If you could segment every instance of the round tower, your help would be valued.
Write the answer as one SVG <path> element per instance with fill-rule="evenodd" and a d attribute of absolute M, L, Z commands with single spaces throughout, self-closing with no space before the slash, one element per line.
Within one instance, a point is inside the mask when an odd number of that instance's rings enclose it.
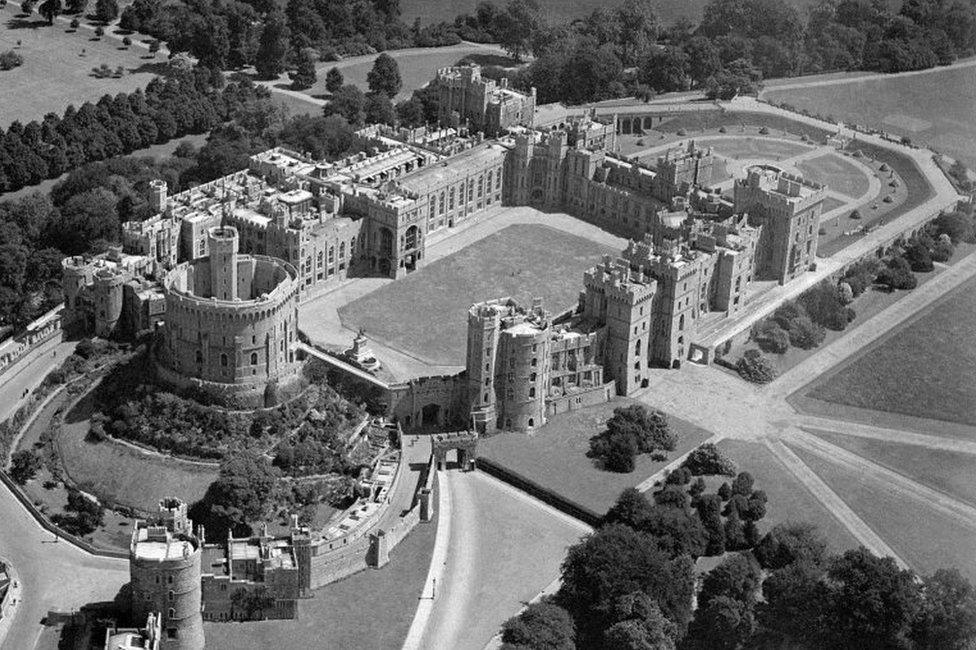
<path fill-rule="evenodd" d="M 186 504 L 179 500 L 170 498 L 160 502 L 161 525 L 155 525 L 139 522 L 134 530 L 130 548 L 131 611 L 134 620 L 144 620 L 150 613 L 160 613 L 162 633 L 161 650 L 203 650 L 204 636 L 201 608 L 202 597 L 201 584 L 201 542 L 187 531 L 190 523 L 186 516 Z M 168 526 L 179 526 L 175 530 Z"/>
<path fill-rule="evenodd" d="M 85 287 L 93 282 L 93 269 L 90 261 L 80 256 L 74 257 L 67 257 L 62 260 L 62 287 L 65 299 L 65 305 L 68 310 L 76 309 L 78 297 Z"/>
<path fill-rule="evenodd" d="M 94 275 L 95 336 L 110 337 L 115 331 L 122 313 L 124 273 L 119 269 L 105 267 L 98 270 Z"/>
<path fill-rule="evenodd" d="M 211 228 L 208 232 L 208 239 L 211 280 L 211 296 L 219 300 L 237 300 L 237 256 L 239 237 L 236 228 L 229 226 Z"/>
<path fill-rule="evenodd" d="M 149 186 L 149 206 L 152 213 L 157 214 L 165 211 L 167 203 L 167 194 L 168 190 L 167 183 L 161 179 L 155 179 L 150 181 Z"/>
<path fill-rule="evenodd" d="M 497 305 L 490 302 L 473 305 L 469 310 L 468 317 L 466 374 L 468 399 L 473 428 L 481 433 L 494 431 L 496 422 L 496 400 L 494 380 L 495 364 L 498 340 L 499 317 Z"/>

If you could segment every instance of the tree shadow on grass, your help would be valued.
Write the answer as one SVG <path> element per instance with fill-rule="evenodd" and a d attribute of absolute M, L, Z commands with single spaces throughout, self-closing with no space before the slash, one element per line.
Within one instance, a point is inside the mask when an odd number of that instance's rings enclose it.
<path fill-rule="evenodd" d="M 6 25 L 7 29 L 13 30 L 28 29 L 35 29 L 49 26 L 48 22 L 42 18 L 36 19 L 32 19 L 32 17 L 25 14 L 20 14 L 15 17 L 7 21 Z"/>

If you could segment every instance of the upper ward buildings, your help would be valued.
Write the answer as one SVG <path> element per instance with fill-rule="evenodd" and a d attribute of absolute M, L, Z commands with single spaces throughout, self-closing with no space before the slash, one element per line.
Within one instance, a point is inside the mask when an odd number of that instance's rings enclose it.
<path fill-rule="evenodd" d="M 70 258 L 64 261 L 65 322 L 103 336 L 129 335 L 151 329 L 165 319 L 180 328 L 181 315 L 169 314 L 174 285 L 168 274 L 208 259 L 217 240 L 212 233 L 232 230 L 242 259 L 280 259 L 296 304 L 309 299 L 344 279 L 357 276 L 402 277 L 426 264 L 428 245 L 452 229 L 482 217 L 498 206 L 532 206 L 544 211 L 563 211 L 632 241 L 620 257 L 587 273 L 578 322 L 567 331 L 590 332 L 592 357 L 601 365 L 579 375 L 535 372 L 535 393 L 555 400 L 560 389 L 615 383 L 617 392 L 630 392 L 644 380 L 647 364 L 672 367 L 695 355 L 693 340 L 703 322 L 741 311 L 755 279 L 788 283 L 814 264 L 825 188 L 767 165 L 754 166 L 725 194 L 712 188 L 717 158 L 693 142 L 661 152 L 654 161 L 644 162 L 617 154 L 617 123 L 590 115 L 570 116 L 558 107 L 535 107 L 535 96 L 482 77 L 476 66 L 442 69 L 432 83 L 438 92 L 441 122 L 436 128 L 397 129 L 377 124 L 356 132 L 358 153 L 333 161 L 318 160 L 278 147 L 252 156 L 246 169 L 173 195 L 161 180 L 150 184 L 151 219 L 123 224 L 123 247 L 94 258 Z M 238 384 L 248 375 L 276 382 L 267 367 L 272 353 L 266 333 L 191 331 L 186 323 L 180 344 L 170 334 L 170 369 L 206 382 L 229 376 Z M 468 317 L 491 323 L 501 342 L 518 331 L 519 342 L 537 328 L 550 347 L 551 322 L 534 306 L 516 319 L 501 305 L 477 307 Z M 475 406 L 487 418 L 537 421 L 539 411 L 501 403 L 482 390 Z M 500 348 L 493 346 L 478 371 L 496 387 L 499 367 L 491 360 Z M 644 297 L 636 315 L 618 312 L 628 291 Z M 286 339 L 275 333 L 273 344 L 288 348 L 297 332 L 292 320 Z M 568 348 L 579 343 L 567 336 L 557 344 Z M 256 300 L 239 295 L 216 302 Z M 271 332 L 286 326 L 268 321 Z M 595 335 L 592 323 L 606 331 Z"/>

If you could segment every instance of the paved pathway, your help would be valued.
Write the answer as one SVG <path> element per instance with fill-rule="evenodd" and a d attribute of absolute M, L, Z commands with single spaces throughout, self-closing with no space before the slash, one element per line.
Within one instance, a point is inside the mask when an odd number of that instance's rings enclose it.
<path fill-rule="evenodd" d="M 915 446 L 940 451 L 976 455 L 976 443 L 968 440 L 944 437 L 896 429 L 874 426 L 866 424 L 814 416 L 801 415 L 796 418 L 797 426 L 808 430 Z"/>
<path fill-rule="evenodd" d="M 406 648 L 450 648 L 454 650 L 481 650 L 497 632 L 499 625 L 520 610 L 523 604 L 554 583 L 567 547 L 592 529 L 482 472 L 462 472 L 451 470 L 439 473 L 439 488 L 450 494 L 451 514 L 449 519 L 447 552 L 443 556 L 435 554 L 435 562 L 443 562 L 441 571 L 431 570 L 431 577 L 440 574 L 432 604 L 420 606 L 429 610 L 428 622 L 422 635 L 412 629 Z M 426 585 L 424 594 L 431 594 L 431 585 Z"/>

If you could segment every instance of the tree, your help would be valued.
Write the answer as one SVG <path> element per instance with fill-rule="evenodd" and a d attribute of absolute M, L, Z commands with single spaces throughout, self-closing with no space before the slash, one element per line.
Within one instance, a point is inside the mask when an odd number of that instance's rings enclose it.
<path fill-rule="evenodd" d="M 14 453 L 11 458 L 11 463 L 10 476 L 18 485 L 23 485 L 29 480 L 33 478 L 43 465 L 41 459 L 35 451 L 24 449 Z"/>
<path fill-rule="evenodd" d="M 105 31 L 103 27 L 100 25 L 95 28 L 94 32 L 95 36 L 95 40 L 100 40 L 104 35 Z"/>
<path fill-rule="evenodd" d="M 742 647 L 753 634 L 756 628 L 756 623 L 752 604 L 724 596 L 719 596 L 709 601 L 707 605 L 699 609 L 689 630 L 689 636 L 683 647 L 704 650 L 736 650 Z"/>
<path fill-rule="evenodd" d="M 565 609 L 545 600 L 540 602 L 530 604 L 524 611 L 505 622 L 502 627 L 502 642 L 517 648 L 523 647 L 544 650 L 574 650 L 576 646 L 574 641 L 575 631 L 573 620 Z"/>
<path fill-rule="evenodd" d="M 347 84 L 334 93 L 330 101 L 325 107 L 325 116 L 338 115 L 343 117 L 352 125 L 358 127 L 365 123 L 366 116 L 365 112 L 366 104 L 366 97 L 359 88 L 351 84 Z"/>
<path fill-rule="evenodd" d="M 259 39 L 259 43 L 255 61 L 255 68 L 262 79 L 276 79 L 285 69 L 285 64 L 289 43 L 289 30 L 286 17 L 280 9 L 275 9 L 267 17 Z"/>
<path fill-rule="evenodd" d="M 762 539 L 752 552 L 762 567 L 768 570 L 774 570 L 798 563 L 806 563 L 816 566 L 822 566 L 826 560 L 826 542 L 816 527 L 808 523 L 787 522 L 774 526 Z"/>
<path fill-rule="evenodd" d="M 644 494 L 635 488 L 628 488 L 622 491 L 614 505 L 605 513 L 602 524 L 607 525 L 617 523 L 623 524 L 635 529 L 641 529 L 652 508 Z"/>
<path fill-rule="evenodd" d="M 96 0 L 95 9 L 95 16 L 97 20 L 105 23 L 109 23 L 115 20 L 119 14 L 119 8 L 117 0 Z"/>
<path fill-rule="evenodd" d="M 684 509 L 688 507 L 689 503 L 689 497 L 685 490 L 681 487 L 676 485 L 666 485 L 663 489 L 655 493 L 654 497 L 656 504 L 662 506 L 670 508 Z"/>
<path fill-rule="evenodd" d="M 878 274 L 877 279 L 878 283 L 886 286 L 891 290 L 907 290 L 914 289 L 917 285 L 917 279 L 912 271 L 909 263 L 904 257 L 898 256 L 894 256 L 887 260 L 887 261 Z"/>
<path fill-rule="evenodd" d="M 622 596 L 615 601 L 612 616 L 617 622 L 608 628 L 604 636 L 605 647 L 617 650 L 673 650 L 678 632 L 677 626 L 662 614 L 659 606 L 648 594 L 639 591 Z"/>
<path fill-rule="evenodd" d="M 540 28 L 543 22 L 541 12 L 536 0 L 509 0 L 504 12 L 497 15 L 494 30 L 499 39 L 499 43 L 516 61 L 521 61 L 522 56 L 529 52 L 532 37 Z"/>
<path fill-rule="evenodd" d="M 402 82 L 397 61 L 384 51 L 375 60 L 372 68 L 367 75 L 367 83 L 371 93 L 384 93 L 390 98 L 395 97 L 402 87 Z"/>
<path fill-rule="evenodd" d="M 962 241 L 969 241 L 973 236 L 973 220 L 963 212 L 959 211 L 942 212 L 932 223 L 936 235 L 948 234 L 953 244 L 957 244 Z"/>
<path fill-rule="evenodd" d="M 46 18 L 49 25 L 53 25 L 54 18 L 62 12 L 62 5 L 60 0 L 45 0 L 39 7 L 40 14 Z"/>
<path fill-rule="evenodd" d="M 77 255 L 88 251 L 95 240 L 118 241 L 120 226 L 116 211 L 117 196 L 103 187 L 98 187 L 74 196 L 61 208 L 59 217 L 51 220 L 45 227 L 45 241 L 56 246 L 67 255 Z"/>
<path fill-rule="evenodd" d="M 934 268 L 934 263 L 928 247 L 923 242 L 914 237 L 904 251 L 904 257 L 908 262 L 913 272 L 931 272 Z"/>
<path fill-rule="evenodd" d="M 213 513 L 232 525 L 248 525 L 261 519 L 267 515 L 267 507 L 272 501 L 279 473 L 266 457 L 245 454 L 233 457 L 222 465 L 217 479 L 209 488 L 207 496 Z"/>
<path fill-rule="evenodd" d="M 296 70 L 289 75 L 292 82 L 292 88 L 296 90 L 302 90 L 313 87 L 317 79 L 316 74 L 315 62 L 309 50 L 304 48 L 299 54 L 296 66 Z"/>
<path fill-rule="evenodd" d="M 707 537 L 707 543 L 704 554 L 709 556 L 720 555 L 725 552 L 725 531 L 721 516 L 721 499 L 716 495 L 706 495 L 699 497 L 696 508 Z"/>
<path fill-rule="evenodd" d="M 326 88 L 329 93 L 334 93 L 344 85 L 344 78 L 340 70 L 336 67 L 332 67 L 327 73 L 326 78 Z"/>
<path fill-rule="evenodd" d="M 643 404 L 635 404 L 625 407 L 617 407 L 614 411 L 612 416 L 607 422 L 607 430 L 612 434 L 618 433 L 633 435 L 638 442 L 638 447 L 642 453 L 648 453 L 660 449 L 672 451 L 677 443 L 677 436 L 671 431 L 666 414 L 657 410 L 648 410 Z"/>
<path fill-rule="evenodd" d="M 656 505 L 649 508 L 638 529 L 651 535 L 659 548 L 671 557 L 686 555 L 696 559 L 706 553 L 709 537 L 704 525 L 695 512 L 688 509 Z"/>
<path fill-rule="evenodd" d="M 389 97 L 383 93 L 370 93 L 366 96 L 365 109 L 365 119 L 368 124 L 386 124 L 392 126 L 395 124 L 397 115 L 393 105 Z"/>
<path fill-rule="evenodd" d="M 827 607 L 824 620 L 824 631 L 830 646 L 861 647 L 909 647 L 912 624 L 923 610 L 920 589 L 910 571 L 900 569 L 891 557 L 879 558 L 862 547 L 832 559 L 827 570 Z"/>
<path fill-rule="evenodd" d="M 747 472 L 740 472 L 733 481 L 731 487 L 733 494 L 747 496 L 751 494 L 754 486 L 754 480 L 751 474 Z"/>
<path fill-rule="evenodd" d="M 736 466 L 734 462 L 722 453 L 714 443 L 704 443 L 691 452 L 682 465 L 690 470 L 694 476 L 705 475 L 717 475 L 736 476 Z"/>
<path fill-rule="evenodd" d="M 86 11 L 88 4 L 88 0 L 68 0 L 66 5 L 68 13 L 77 14 L 82 14 Z"/>
<path fill-rule="evenodd" d="M 732 553 L 717 566 L 706 574 L 698 598 L 699 607 L 706 606 L 713 598 L 725 596 L 741 602 L 751 603 L 755 602 L 761 580 L 761 569 L 758 563 L 748 554 L 738 553 Z"/>
<path fill-rule="evenodd" d="M 924 603 L 922 614 L 914 625 L 913 636 L 919 647 L 932 650 L 940 649 L 961 650 L 969 646 L 976 635 L 976 589 L 956 570 L 940 569 L 924 580 L 922 590 Z"/>
<path fill-rule="evenodd" d="M 774 570 L 762 583 L 764 602 L 758 608 L 758 617 L 765 634 L 770 637 L 770 647 L 790 647 L 795 644 L 811 648 L 824 647 L 822 614 L 827 605 L 827 589 L 823 579 L 823 569 L 811 563 L 799 561 Z"/>
<path fill-rule="evenodd" d="M 810 316 L 804 314 L 792 321 L 788 330 L 791 345 L 800 349 L 808 350 L 818 346 L 822 343 L 825 337 L 826 333 L 822 326 L 814 322 Z"/>
<path fill-rule="evenodd" d="M 252 588 L 245 587 L 235 590 L 231 595 L 231 601 L 233 608 L 242 612 L 246 618 L 254 618 L 261 615 L 264 610 L 273 609 L 276 600 L 274 594 L 264 585 L 259 585 Z"/>
<path fill-rule="evenodd" d="M 653 52 L 645 61 L 641 68 L 641 80 L 659 92 L 665 92 L 685 90 L 688 84 L 689 58 L 682 49 L 674 46 L 669 46 Z"/>
<path fill-rule="evenodd" d="M 757 350 L 747 350 L 736 364 L 736 369 L 739 375 L 743 378 L 754 383 L 763 384 L 770 383 L 776 376 L 776 371 L 768 359 Z"/>
<path fill-rule="evenodd" d="M 680 636 L 691 617 L 691 598 L 694 588 L 693 565 L 688 557 L 669 559 L 666 554 L 659 550 L 648 535 L 619 524 L 612 524 L 601 528 L 570 549 L 562 565 L 562 585 L 556 601 L 569 610 L 580 629 L 581 639 L 595 641 L 615 620 L 615 607 L 617 599 L 624 595 L 642 592 L 650 597 L 658 606 L 665 617 L 677 626 Z"/>

